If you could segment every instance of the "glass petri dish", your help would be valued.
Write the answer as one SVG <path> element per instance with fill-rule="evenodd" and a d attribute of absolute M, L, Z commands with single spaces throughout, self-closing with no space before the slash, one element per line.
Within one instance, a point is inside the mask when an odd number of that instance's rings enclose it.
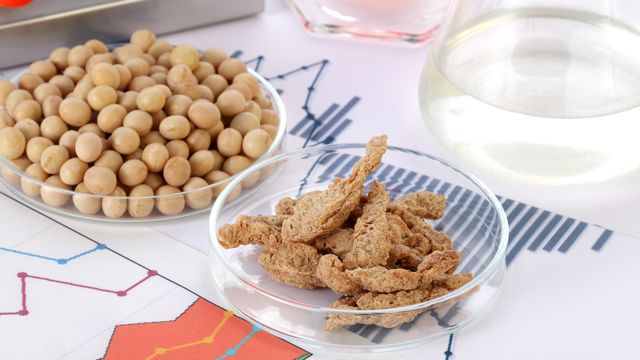
<path fill-rule="evenodd" d="M 442 229 L 453 238 L 454 250 L 461 251 L 463 260 L 457 271 L 473 273 L 474 279 L 464 286 L 437 299 L 403 307 L 379 310 L 338 310 L 328 306 L 341 297 L 329 289 L 298 289 L 271 279 L 258 263 L 257 258 L 261 250 L 260 246 L 243 246 L 233 249 L 224 249 L 217 241 L 217 231 L 222 225 L 234 222 L 239 215 L 273 214 L 276 203 L 285 196 L 296 198 L 302 193 L 326 188 L 335 176 L 344 176 L 350 171 L 351 165 L 364 151 L 364 144 L 346 144 L 316 147 L 280 155 L 261 163 L 232 181 L 221 194 L 212 209 L 209 228 L 210 236 L 209 264 L 213 277 L 213 283 L 234 311 L 268 332 L 303 345 L 339 352 L 369 352 L 399 350 L 430 341 L 462 328 L 480 316 L 498 295 L 506 268 L 505 254 L 508 238 L 508 223 L 503 210 L 494 194 L 474 176 L 445 161 L 417 151 L 396 147 L 389 147 L 382 166 L 368 178 L 368 184 L 374 179 L 386 184 L 391 197 L 426 189 L 446 195 L 448 200 L 446 216 L 431 224 L 437 229 Z M 329 314 L 383 317 L 399 316 L 416 317 L 413 321 L 406 323 L 395 329 L 390 329 L 369 325 L 366 331 L 359 325 L 332 331 L 323 330 Z M 256 171 L 268 171 L 278 168 L 278 176 L 241 201 L 228 202 L 228 198 L 242 182 Z M 399 180 L 398 174 L 412 174 L 409 180 Z M 369 335 L 364 338 L 356 333 Z"/>

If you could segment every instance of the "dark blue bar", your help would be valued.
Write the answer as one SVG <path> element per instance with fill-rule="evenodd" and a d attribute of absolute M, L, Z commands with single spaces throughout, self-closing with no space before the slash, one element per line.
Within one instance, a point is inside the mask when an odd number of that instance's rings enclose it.
<path fill-rule="evenodd" d="M 346 159 L 350 157 L 350 155 L 348 154 L 341 154 L 340 156 L 327 167 L 323 173 L 319 178 L 320 182 L 323 182 L 333 177 L 334 172 Z"/>
<path fill-rule="evenodd" d="M 336 110 L 339 106 L 335 103 L 331 105 L 317 118 L 315 120 L 307 115 L 291 132 L 292 134 L 296 135 L 299 131 L 298 127 L 302 128 L 308 124 L 309 124 L 303 133 L 298 136 L 306 138 L 310 135 L 314 128 L 314 125 L 320 124 Z"/>
<path fill-rule="evenodd" d="M 563 223 L 559 229 L 545 245 L 542 250 L 548 251 L 548 252 L 553 250 L 553 249 L 560 240 L 565 234 L 568 230 L 575 222 L 575 220 L 571 218 L 567 218 Z"/>
<path fill-rule="evenodd" d="M 408 322 L 400 325 L 399 329 L 405 331 L 407 331 L 411 329 L 414 324 L 414 322 Z M 417 319 L 421 316 L 425 314 L 423 313 L 421 314 L 420 314 L 415 318 Z"/>
<path fill-rule="evenodd" d="M 328 136 L 321 142 L 324 144 L 330 144 L 334 142 L 337 136 L 339 136 L 353 121 L 349 119 L 346 119 Z"/>
<path fill-rule="evenodd" d="M 420 191 L 422 190 L 424 185 L 427 181 L 429 178 L 429 177 L 425 175 L 421 175 L 412 188 L 407 191 L 410 192 L 410 193 Z"/>
<path fill-rule="evenodd" d="M 326 172 L 327 174 L 331 176 L 338 167 L 346 160 L 351 156 L 348 154 L 341 154 L 338 158 L 327 167 Z"/>
<path fill-rule="evenodd" d="M 379 332 L 371 339 L 372 342 L 378 344 L 382 342 L 386 336 L 390 333 L 392 329 L 386 328 L 381 328 Z M 402 325 L 409 324 L 410 323 L 406 323 Z"/>
<path fill-rule="evenodd" d="M 356 325 L 352 325 L 347 329 L 350 331 L 354 333 L 358 333 L 365 325 L 359 324 L 354 324 Z"/>
<path fill-rule="evenodd" d="M 441 231 L 447 226 L 449 222 L 453 220 L 454 214 L 457 211 L 452 211 L 455 209 L 461 209 L 464 205 L 467 199 L 471 195 L 471 191 L 467 190 L 463 192 L 463 193 L 459 201 L 454 204 L 451 210 L 447 212 L 443 218 L 439 221 L 435 228 L 436 230 Z M 455 199 L 452 195 L 448 198 L 453 201 Z M 456 191 L 458 187 L 455 187 L 452 193 Z"/>
<path fill-rule="evenodd" d="M 235 50 L 231 55 L 230 53 L 230 58 L 236 58 L 240 57 L 243 53 L 243 51 L 241 50 Z"/>
<path fill-rule="evenodd" d="M 312 140 L 317 141 L 326 133 L 342 118 L 362 99 L 354 95 L 349 102 L 337 113 L 325 124 L 318 131 L 313 137 Z"/>
<path fill-rule="evenodd" d="M 320 164 L 325 165 L 332 159 L 336 156 L 336 153 L 334 152 L 331 153 L 323 154 L 319 162 Z"/>
<path fill-rule="evenodd" d="M 601 235 L 594 244 L 591 248 L 592 250 L 596 251 L 600 251 L 605 244 L 606 244 L 613 234 L 613 230 L 605 229 Z"/>
<path fill-rule="evenodd" d="M 390 165 L 382 164 L 380 168 L 379 169 L 381 170 L 379 174 L 375 174 L 375 177 L 377 181 L 384 183 L 386 182 L 386 178 L 389 173 L 395 168 L 393 165 Z"/>
<path fill-rule="evenodd" d="M 518 254 L 524 247 L 529 240 L 550 214 L 550 212 L 545 210 L 538 217 L 531 226 L 529 226 L 527 230 L 516 244 L 512 248 L 508 253 L 506 257 L 506 262 L 508 266 L 515 258 Z"/>
<path fill-rule="evenodd" d="M 488 241 L 476 241 L 476 243 L 467 256 L 470 257 L 469 262 L 465 265 L 461 271 L 461 273 L 465 273 L 470 272 L 474 270 L 479 260 L 480 256 L 474 256 L 478 251 L 477 249 L 479 245 L 480 248 L 485 247 L 491 247 Z M 488 217 L 483 222 L 483 224 L 491 224 L 498 213 L 494 210 L 490 210 Z M 473 239 L 480 238 L 483 234 L 486 238 L 488 231 L 484 230 L 482 225 L 473 236 Z"/>
<path fill-rule="evenodd" d="M 558 250 L 563 253 L 566 253 L 577 239 L 583 232 L 587 226 L 589 224 L 582 222 L 580 222 L 577 227 L 573 230 L 566 240 L 562 243 Z"/>
<path fill-rule="evenodd" d="M 354 166 L 360 159 L 360 157 L 358 156 L 352 156 L 350 160 L 341 168 L 338 174 L 339 178 L 344 178 L 349 174 L 351 170 Z"/>
<path fill-rule="evenodd" d="M 411 184 L 413 180 L 418 174 L 414 171 L 410 171 L 402 180 L 402 182 L 399 186 L 394 189 L 393 190 L 392 188 L 393 192 L 401 193 L 403 189 L 404 189 Z"/>
<path fill-rule="evenodd" d="M 363 330 L 359 332 L 359 335 L 363 337 L 368 339 L 369 337 L 373 332 L 373 331 L 377 329 L 379 327 L 372 325 L 366 325 Z"/>
<path fill-rule="evenodd" d="M 480 195 L 476 194 L 472 199 L 466 209 L 463 209 L 463 216 L 459 216 L 453 224 L 444 231 L 451 234 L 448 234 L 453 237 L 458 234 L 458 231 L 467 219 L 469 217 L 473 214 L 481 199 Z"/>
<path fill-rule="evenodd" d="M 393 185 L 397 183 L 404 174 L 406 170 L 401 168 L 398 168 L 392 176 L 389 181 L 385 183 L 385 185 L 387 189 L 391 189 L 393 186 Z"/>
<path fill-rule="evenodd" d="M 470 221 L 465 228 L 460 234 L 460 236 L 455 237 L 454 242 L 454 249 L 458 249 L 461 248 L 463 237 L 464 234 L 468 234 L 472 232 L 478 225 L 482 226 L 482 221 Z M 489 201 L 482 201 L 482 204 L 475 215 L 479 220 L 483 217 L 489 204 Z"/>
<path fill-rule="evenodd" d="M 528 222 L 538 209 L 534 207 L 531 207 L 515 225 L 511 228 L 509 236 L 509 243 L 516 238 L 516 237 Z"/>
<path fill-rule="evenodd" d="M 431 182 L 427 185 L 426 190 L 430 192 L 433 192 L 436 187 L 437 187 L 441 180 L 433 178 Z"/>
<path fill-rule="evenodd" d="M 447 202 L 451 201 L 452 202 L 455 200 L 462 189 L 460 186 L 455 186 L 451 193 L 448 197 Z"/>
<path fill-rule="evenodd" d="M 449 323 L 452 318 L 456 315 L 460 308 L 460 303 L 458 302 L 453 305 L 445 315 L 441 317 L 441 321 L 446 322 L 444 323 Z"/>
<path fill-rule="evenodd" d="M 423 316 L 428 316 L 428 314 L 424 313 L 419 313 L 413 321 L 404 323 L 398 327 L 398 329 L 404 331 L 408 331 L 416 324 L 417 320 L 421 318 Z"/>
<path fill-rule="evenodd" d="M 514 201 L 510 199 L 506 199 L 502 204 L 504 211 L 506 212 L 514 202 Z"/>
<path fill-rule="evenodd" d="M 482 204 L 477 214 L 478 218 L 483 219 L 485 218 L 490 205 L 490 202 L 487 200 L 482 200 Z"/>
<path fill-rule="evenodd" d="M 441 194 L 445 194 L 452 185 L 452 184 L 446 182 L 438 189 L 437 193 Z"/>
<path fill-rule="evenodd" d="M 461 186 L 455 186 L 451 193 L 447 198 L 447 206 L 451 206 L 452 210 L 462 206 L 455 201 L 462 190 Z M 442 231 L 442 230 L 445 225 L 445 221 L 451 221 L 449 219 L 452 215 L 453 211 L 448 211 L 447 210 L 444 217 L 439 220 L 435 227 L 438 231 Z M 463 194 L 463 203 L 466 199 Z"/>
<path fill-rule="evenodd" d="M 528 250 L 532 251 L 536 251 L 541 244 L 546 238 L 552 230 L 560 221 L 563 217 L 560 215 L 555 215 L 536 238 L 533 242 L 529 245 Z"/>
<path fill-rule="evenodd" d="M 297 135 L 297 133 L 303 129 L 307 124 L 313 124 L 313 120 L 307 116 L 304 117 L 304 118 L 295 125 L 289 133 L 293 135 Z"/>
<path fill-rule="evenodd" d="M 525 207 L 525 204 L 521 203 L 517 203 L 519 204 L 509 213 L 507 217 L 509 223 L 510 225 Z"/>

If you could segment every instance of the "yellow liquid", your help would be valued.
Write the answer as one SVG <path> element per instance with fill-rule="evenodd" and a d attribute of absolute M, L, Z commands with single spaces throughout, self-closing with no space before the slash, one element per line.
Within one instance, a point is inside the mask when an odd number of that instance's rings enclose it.
<path fill-rule="evenodd" d="M 491 173 L 524 182 L 561 185 L 601 181 L 626 174 L 640 168 L 640 35 L 630 28 L 590 14 L 566 12 L 548 12 L 544 9 L 522 9 L 517 12 L 499 12 L 488 16 L 451 37 L 428 59 L 420 83 L 420 104 L 425 121 L 437 139 L 462 159 Z"/>

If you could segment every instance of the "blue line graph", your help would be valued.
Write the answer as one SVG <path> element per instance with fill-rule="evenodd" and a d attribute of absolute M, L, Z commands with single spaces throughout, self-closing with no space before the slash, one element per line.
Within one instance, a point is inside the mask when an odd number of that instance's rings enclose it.
<path fill-rule="evenodd" d="M 254 70 L 259 73 L 260 67 L 264 59 L 264 56 L 260 55 L 250 60 L 245 61 L 245 64 L 248 65 L 255 64 L 254 66 Z"/>
<path fill-rule="evenodd" d="M 226 358 L 232 356 L 236 355 L 237 351 L 253 336 L 258 332 L 262 330 L 258 327 L 254 325 L 252 328 L 251 332 L 244 337 L 241 341 L 232 348 L 226 350 L 225 354 L 222 355 L 215 360 L 221 360 Z"/>
<path fill-rule="evenodd" d="M 266 80 L 273 82 L 281 80 L 285 80 L 292 76 L 302 72 L 310 71 L 315 69 L 316 72 L 311 82 L 306 88 L 306 92 L 305 100 L 301 107 L 305 114 L 303 118 L 291 129 L 289 133 L 304 138 L 303 148 L 310 145 L 327 144 L 333 143 L 340 134 L 349 126 L 354 122 L 350 119 L 343 119 L 348 113 L 362 98 L 354 96 L 349 100 L 345 106 L 338 110 L 339 104 L 332 104 L 318 116 L 311 109 L 311 101 L 314 93 L 317 89 L 317 85 L 329 62 L 326 58 L 291 70 L 274 76 L 265 76 Z M 255 64 L 254 70 L 258 71 L 265 58 L 261 55 L 245 61 L 247 65 Z M 230 55 L 235 58 L 242 56 L 243 51 L 237 50 Z M 283 89 L 278 89 L 279 94 L 283 93 Z"/>
<path fill-rule="evenodd" d="M 315 114 L 311 110 L 311 101 L 313 93 L 316 91 L 316 86 L 321 76 L 329 62 L 326 58 L 322 60 L 308 65 L 299 66 L 299 68 L 271 77 L 267 77 L 267 81 L 284 80 L 291 76 L 301 72 L 317 68 L 316 74 L 307 89 L 305 100 L 301 108 L 304 111 L 305 115 L 301 122 L 309 122 L 312 124 L 309 132 L 304 135 L 301 135 L 305 140 L 303 147 L 308 146 L 312 140 L 316 141 L 315 133 L 323 123 L 324 118 L 317 118 Z M 327 138 L 332 136 L 330 134 Z M 327 143 L 333 142 L 332 141 L 326 142 Z"/>
<path fill-rule="evenodd" d="M 75 260 L 79 258 L 90 254 L 97 251 L 107 249 L 106 245 L 101 243 L 97 243 L 94 247 L 90 249 L 72 256 L 65 258 L 56 258 L 34 253 L 22 251 L 14 249 L 4 247 L 0 247 L 0 251 L 4 251 L 20 255 L 32 257 L 54 262 L 61 265 L 65 265 L 71 261 Z"/>
<path fill-rule="evenodd" d="M 445 360 L 449 360 L 452 355 L 453 355 L 452 348 L 453 341 L 454 337 L 454 334 L 450 334 L 449 336 L 447 348 L 444 353 L 445 355 Z"/>

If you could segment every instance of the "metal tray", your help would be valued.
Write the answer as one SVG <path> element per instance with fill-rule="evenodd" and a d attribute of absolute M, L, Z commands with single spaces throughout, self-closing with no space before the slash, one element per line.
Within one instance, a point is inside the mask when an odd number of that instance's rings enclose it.
<path fill-rule="evenodd" d="M 264 0 L 102 0 L 36 0 L 22 8 L 0 8 L 0 68 L 6 68 L 33 61 L 35 59 L 46 57 L 53 48 L 59 46 L 71 46 L 93 38 L 98 38 L 105 42 L 118 42 L 128 39 L 131 32 L 139 28 L 148 28 L 159 34 L 167 33 L 251 15 L 261 12 L 264 8 Z"/>

